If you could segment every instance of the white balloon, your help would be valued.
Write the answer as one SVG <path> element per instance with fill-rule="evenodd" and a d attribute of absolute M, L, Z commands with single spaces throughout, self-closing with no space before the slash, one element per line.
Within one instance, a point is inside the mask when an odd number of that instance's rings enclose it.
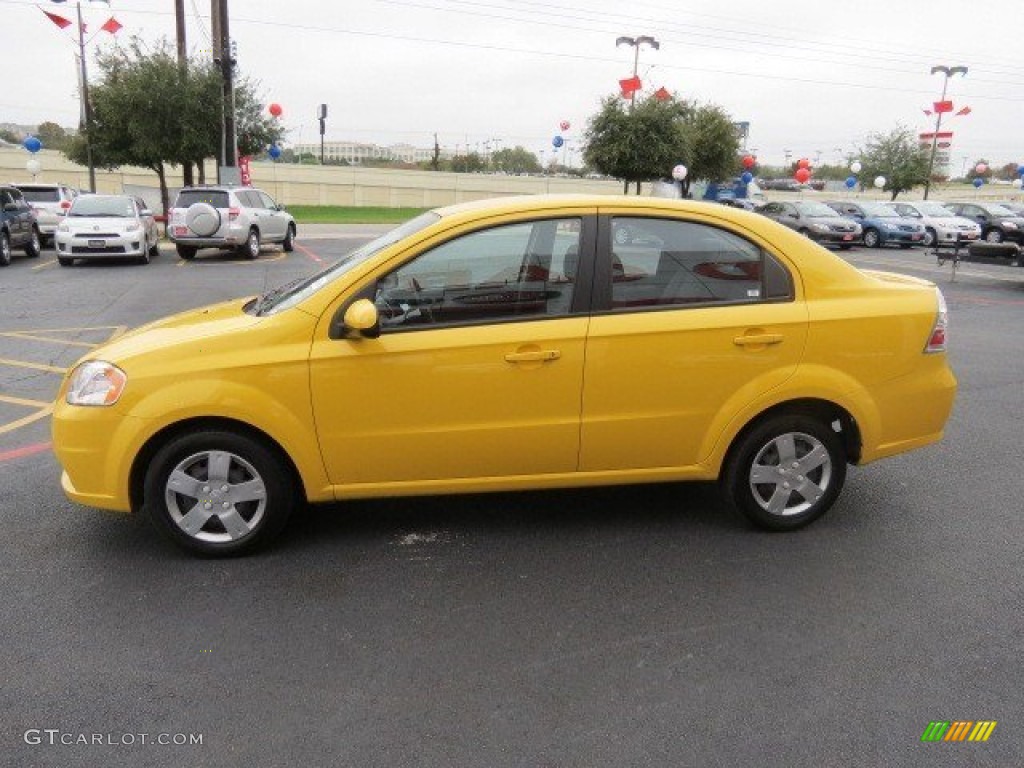
<path fill-rule="evenodd" d="M 1021 178 L 1017 178 L 1012 181 L 1012 186 L 1019 189 L 1022 187 L 1022 180 Z"/>
<path fill-rule="evenodd" d="M 42 163 L 37 159 L 33 158 L 28 160 L 26 164 L 26 169 L 30 175 L 35 176 L 41 172 L 42 168 Z"/>
<path fill-rule="evenodd" d="M 672 177 L 675 179 L 680 181 L 686 178 L 688 171 L 687 167 L 683 164 L 679 164 L 674 167 L 672 171 Z"/>
<path fill-rule="evenodd" d="M 862 166 L 860 162 L 854 161 L 850 166 L 851 172 L 855 174 L 860 172 L 862 170 Z"/>
<path fill-rule="evenodd" d="M 874 186 L 880 189 L 884 187 L 886 183 L 886 178 L 883 176 L 877 176 L 874 180 Z"/>

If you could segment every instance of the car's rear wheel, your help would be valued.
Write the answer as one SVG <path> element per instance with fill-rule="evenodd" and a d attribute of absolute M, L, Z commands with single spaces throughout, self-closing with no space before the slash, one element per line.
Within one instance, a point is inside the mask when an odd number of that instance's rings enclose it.
<path fill-rule="evenodd" d="M 0 266 L 7 266 L 11 263 L 12 255 L 9 234 L 5 231 L 0 231 Z"/>
<path fill-rule="evenodd" d="M 876 248 L 881 246 L 881 238 L 877 230 L 870 228 L 864 231 L 863 236 L 863 241 L 865 246 L 871 248 Z"/>
<path fill-rule="evenodd" d="M 1000 229 L 994 228 L 988 231 L 985 235 L 986 242 L 997 244 L 1003 242 L 1004 238 L 1003 232 Z"/>
<path fill-rule="evenodd" d="M 197 250 L 195 247 L 180 245 L 180 244 L 176 246 L 177 253 L 180 258 L 184 260 L 191 260 L 195 258 Z"/>
<path fill-rule="evenodd" d="M 288 224 L 287 233 L 282 245 L 284 251 L 289 252 L 294 251 L 295 228 L 293 224 Z"/>
<path fill-rule="evenodd" d="M 207 431 L 183 435 L 173 439 L 154 455 L 145 476 L 144 507 L 154 524 L 180 546 L 192 552 L 205 555 L 234 555 L 249 552 L 267 543 L 280 532 L 296 504 L 296 488 L 289 469 L 277 453 L 253 438 L 229 431 Z"/>
<path fill-rule="evenodd" d="M 260 236 L 259 232 L 256 228 L 252 228 L 249 232 L 245 243 L 240 250 L 247 259 L 254 260 L 259 257 L 260 247 Z"/>
<path fill-rule="evenodd" d="M 770 416 L 743 434 L 730 452 L 721 480 L 726 499 L 750 521 L 761 528 L 778 531 L 791 530 L 807 525 L 822 515 L 833 505 L 844 484 L 846 471 L 846 454 L 840 437 L 829 424 L 812 414 L 792 413 Z"/>
<path fill-rule="evenodd" d="M 38 257 L 42 251 L 42 245 L 40 233 L 37 228 L 33 227 L 29 240 L 24 249 L 27 256 L 34 258 Z"/>
<path fill-rule="evenodd" d="M 926 228 L 922 244 L 926 247 L 931 247 L 935 245 L 937 241 L 937 234 L 934 229 L 929 227 L 930 228 Z"/>

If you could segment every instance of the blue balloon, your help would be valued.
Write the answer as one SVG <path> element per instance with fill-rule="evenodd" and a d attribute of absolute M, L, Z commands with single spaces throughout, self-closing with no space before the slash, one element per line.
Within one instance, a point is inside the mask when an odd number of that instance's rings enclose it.
<path fill-rule="evenodd" d="M 1019 176 L 1024 177 L 1024 164 L 1022 164 L 1018 166 L 1017 171 Z"/>
<path fill-rule="evenodd" d="M 23 140 L 23 147 L 31 153 L 37 153 L 42 147 L 42 143 L 36 136 L 30 136 Z"/>
<path fill-rule="evenodd" d="M 849 190 L 855 187 L 857 183 L 857 180 L 855 176 L 849 176 L 845 181 L 845 185 Z"/>
<path fill-rule="evenodd" d="M 563 146 L 564 141 L 563 136 L 557 135 L 553 138 L 552 143 L 555 148 L 559 148 Z"/>
<path fill-rule="evenodd" d="M 753 174 L 746 170 L 741 176 L 741 180 L 744 184 L 748 184 L 754 179 Z"/>
<path fill-rule="evenodd" d="M 268 153 L 272 159 L 276 159 L 280 157 L 282 153 L 281 149 L 278 145 L 274 144 L 269 147 Z"/>
<path fill-rule="evenodd" d="M 984 180 L 981 178 L 975 178 L 973 182 L 973 186 L 976 188 L 980 188 L 984 183 Z"/>

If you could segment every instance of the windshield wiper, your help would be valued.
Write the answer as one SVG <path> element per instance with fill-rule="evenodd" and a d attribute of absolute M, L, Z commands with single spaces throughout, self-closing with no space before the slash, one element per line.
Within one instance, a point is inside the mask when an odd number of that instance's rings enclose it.
<path fill-rule="evenodd" d="M 287 283 L 264 294 L 257 300 L 253 310 L 255 314 L 260 315 L 264 309 L 270 309 L 278 298 L 284 293 L 308 278 L 301 277 Z"/>

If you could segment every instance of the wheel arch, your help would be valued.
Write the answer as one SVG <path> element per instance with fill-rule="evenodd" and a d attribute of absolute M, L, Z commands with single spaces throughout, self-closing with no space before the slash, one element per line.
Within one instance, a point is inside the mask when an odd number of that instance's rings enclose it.
<path fill-rule="evenodd" d="M 816 419 L 827 425 L 832 425 L 834 430 L 837 421 L 839 428 L 837 432 L 845 450 L 847 463 L 855 464 L 859 462 L 862 448 L 862 435 L 856 419 L 846 408 L 830 400 L 809 397 L 789 400 L 777 403 L 759 412 L 750 418 L 746 422 L 731 438 L 718 469 L 720 476 L 730 464 L 738 446 L 746 435 L 766 420 L 781 415 L 805 415 Z"/>
<path fill-rule="evenodd" d="M 259 428 L 240 420 L 224 417 L 194 417 L 170 424 L 150 436 L 136 454 L 129 473 L 129 495 L 132 512 L 140 511 L 143 503 L 146 471 L 157 452 L 169 441 L 183 435 L 203 431 L 225 431 L 240 434 L 262 444 L 278 456 L 289 474 L 301 502 L 306 502 L 308 495 L 301 473 L 288 453 L 277 440 Z"/>

